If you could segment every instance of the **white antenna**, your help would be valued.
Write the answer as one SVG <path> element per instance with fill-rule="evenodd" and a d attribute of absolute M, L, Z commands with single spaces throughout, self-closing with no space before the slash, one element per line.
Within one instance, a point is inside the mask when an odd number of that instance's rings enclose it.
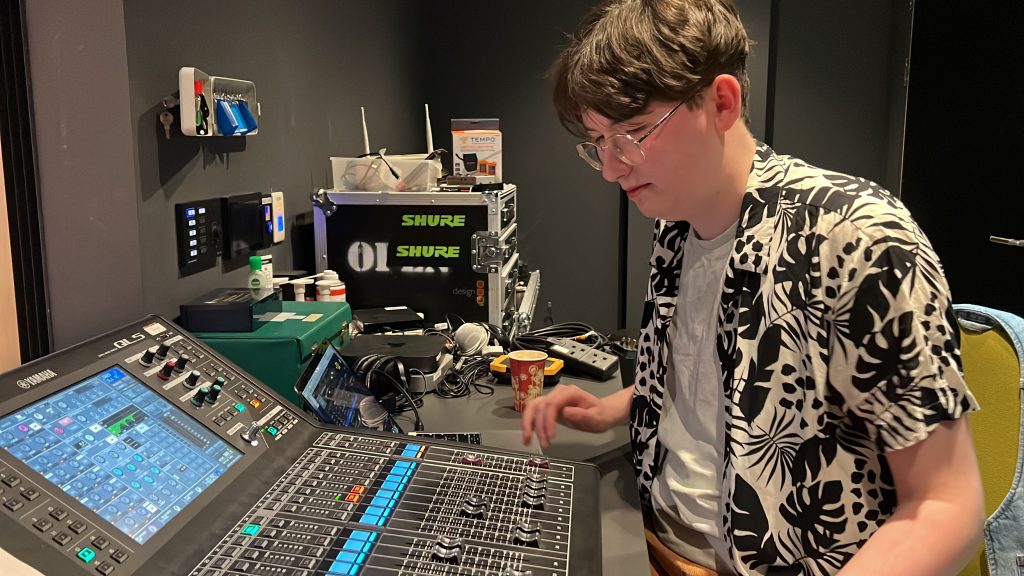
<path fill-rule="evenodd" d="M 362 128 L 363 132 L 364 150 L 364 154 L 370 154 L 370 146 L 369 141 L 366 121 L 365 114 L 365 109 L 361 106 Z"/>
<path fill-rule="evenodd" d="M 434 151 L 432 137 L 432 131 L 430 118 L 429 111 L 429 105 L 425 103 L 424 105 L 425 109 L 426 135 L 427 151 L 428 155 Z"/>

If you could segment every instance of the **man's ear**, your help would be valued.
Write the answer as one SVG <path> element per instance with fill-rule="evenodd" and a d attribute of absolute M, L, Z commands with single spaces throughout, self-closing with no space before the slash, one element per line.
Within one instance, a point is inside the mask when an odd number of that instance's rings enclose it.
<path fill-rule="evenodd" d="M 711 100 L 710 105 L 714 115 L 716 130 L 721 133 L 728 131 L 742 116 L 742 90 L 739 82 L 733 75 L 723 74 L 716 77 L 710 86 L 705 97 Z"/>

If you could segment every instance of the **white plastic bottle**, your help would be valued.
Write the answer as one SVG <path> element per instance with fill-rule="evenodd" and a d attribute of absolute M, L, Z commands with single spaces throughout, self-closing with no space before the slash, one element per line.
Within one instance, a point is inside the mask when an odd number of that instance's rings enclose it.
<path fill-rule="evenodd" d="M 262 269 L 262 260 L 260 256 L 251 256 L 249 260 L 250 264 L 250 272 L 248 278 L 248 287 L 254 291 L 261 291 L 271 287 L 271 283 Z"/>

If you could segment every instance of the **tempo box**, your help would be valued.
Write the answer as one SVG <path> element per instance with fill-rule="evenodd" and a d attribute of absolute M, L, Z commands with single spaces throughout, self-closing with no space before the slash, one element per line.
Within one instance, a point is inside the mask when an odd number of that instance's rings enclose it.
<path fill-rule="evenodd" d="M 477 175 L 495 176 L 497 182 L 502 182 L 502 138 L 497 117 L 482 119 L 451 119 L 451 125 L 453 144 L 453 172 L 454 176 Z"/>

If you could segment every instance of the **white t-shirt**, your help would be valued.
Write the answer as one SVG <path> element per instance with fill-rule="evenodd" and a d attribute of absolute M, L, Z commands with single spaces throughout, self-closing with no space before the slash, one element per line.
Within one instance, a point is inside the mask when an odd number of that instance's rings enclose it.
<path fill-rule="evenodd" d="M 724 426 L 724 401 L 721 380 L 721 367 L 717 357 L 715 338 L 718 312 L 725 271 L 735 235 L 735 225 L 716 238 L 702 241 L 691 229 L 684 251 L 677 305 L 668 336 L 669 357 L 665 406 L 661 415 L 659 438 L 666 451 L 662 472 L 654 480 L 652 494 L 655 517 L 655 532 L 666 546 L 689 560 L 725 574 L 732 574 L 727 544 L 724 540 L 720 492 L 723 474 Z"/>

